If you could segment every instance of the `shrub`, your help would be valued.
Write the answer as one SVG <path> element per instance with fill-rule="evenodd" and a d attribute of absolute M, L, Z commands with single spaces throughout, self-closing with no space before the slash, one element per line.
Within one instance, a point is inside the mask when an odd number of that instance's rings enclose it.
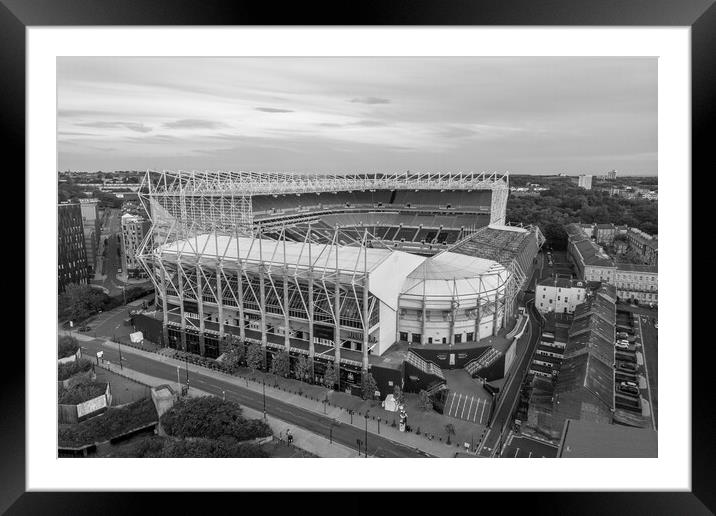
<path fill-rule="evenodd" d="M 232 437 L 240 441 L 272 435 L 270 427 L 263 420 L 248 420 L 243 417 L 241 407 L 236 403 L 230 400 L 224 401 L 217 397 L 207 396 L 180 400 L 161 417 L 161 423 L 167 434 L 177 437 L 197 437 L 215 439 L 225 436 Z"/>
<path fill-rule="evenodd" d="M 92 365 L 91 361 L 85 359 L 81 359 L 69 363 L 63 364 L 58 365 L 58 380 L 63 381 L 79 373 L 87 372 L 92 369 Z"/>
<path fill-rule="evenodd" d="M 61 404 L 75 405 L 84 402 L 102 395 L 106 392 L 107 387 L 107 383 L 103 382 L 80 381 L 66 389 L 62 386 L 58 386 L 58 403 Z"/>
<path fill-rule="evenodd" d="M 71 356 L 75 354 L 79 348 L 79 344 L 76 338 L 69 336 L 60 336 L 58 343 L 58 359 L 66 358 Z"/>
<path fill-rule="evenodd" d="M 180 439 L 151 436 L 143 439 L 119 456 L 124 457 L 155 458 L 176 458 L 183 457 L 206 458 L 263 458 L 269 456 L 264 450 L 253 444 L 240 444 L 235 441 L 223 439 L 206 439 L 202 438 Z"/>
<path fill-rule="evenodd" d="M 103 442 L 133 430 L 157 421 L 157 413 L 153 401 L 149 398 L 145 398 L 121 407 L 110 407 L 103 415 L 92 418 L 80 423 L 61 428 L 58 433 L 58 445 L 65 447 L 77 447 L 89 445 L 98 442 Z"/>

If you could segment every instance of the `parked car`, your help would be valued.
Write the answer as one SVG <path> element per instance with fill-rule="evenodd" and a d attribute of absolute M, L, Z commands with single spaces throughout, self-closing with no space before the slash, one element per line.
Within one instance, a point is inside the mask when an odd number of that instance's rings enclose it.
<path fill-rule="evenodd" d="M 654 328 L 657 329 L 658 329 L 658 324 L 656 321 L 654 324 Z"/>
<path fill-rule="evenodd" d="M 618 389 L 622 392 L 636 396 L 639 394 L 639 390 L 637 388 L 628 386 L 620 385 L 619 385 Z"/>
<path fill-rule="evenodd" d="M 630 336 L 629 335 L 627 332 L 619 331 L 621 332 L 617 332 L 616 337 L 620 339 L 626 339 Z"/>
<path fill-rule="evenodd" d="M 82 332 L 83 333 L 91 331 L 92 328 L 89 326 L 82 326 L 77 329 L 78 332 Z"/>
<path fill-rule="evenodd" d="M 620 382 L 620 385 L 625 386 L 636 388 L 638 388 L 638 384 L 632 381 L 624 381 Z"/>
<path fill-rule="evenodd" d="M 623 350 L 629 350 L 629 345 L 619 341 L 615 343 L 615 345 L 616 347 Z"/>
<path fill-rule="evenodd" d="M 631 363 L 627 362 L 618 362 L 617 364 L 617 368 L 624 371 L 633 372 L 637 370 L 637 368 L 636 364 Z"/>

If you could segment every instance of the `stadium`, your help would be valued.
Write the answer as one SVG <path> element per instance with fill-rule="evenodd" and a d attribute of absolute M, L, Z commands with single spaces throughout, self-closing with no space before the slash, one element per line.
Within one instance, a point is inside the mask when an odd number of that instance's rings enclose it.
<path fill-rule="evenodd" d="M 515 352 L 511 337 L 524 322 L 517 317 L 517 303 L 544 238 L 537 228 L 504 225 L 509 183 L 508 174 L 464 173 L 422 173 L 317 175 L 287 173 L 147 171 L 139 196 L 153 224 L 137 255 L 155 285 L 158 309 L 154 313 L 155 331 L 164 345 L 211 358 L 220 358 L 230 336 L 263 346 L 268 365 L 276 352 L 288 351 L 292 364 L 302 355 L 312 358 L 314 380 L 320 382 L 327 363 L 333 362 L 340 372 L 340 390 L 358 390 L 363 374 L 369 370 L 385 393 L 396 383 L 411 391 L 444 383 L 442 369 L 464 367 L 472 375 L 490 379 L 505 376 Z"/>

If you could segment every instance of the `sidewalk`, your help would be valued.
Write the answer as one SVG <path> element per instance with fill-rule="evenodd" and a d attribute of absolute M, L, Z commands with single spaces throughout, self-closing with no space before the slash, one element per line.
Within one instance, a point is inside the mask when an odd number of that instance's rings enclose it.
<path fill-rule="evenodd" d="M 408 413 L 409 424 L 417 429 L 415 419 L 432 422 L 430 431 L 434 436 L 432 441 L 425 436 L 426 427 L 421 429 L 420 436 L 413 432 L 400 432 L 398 428 L 390 426 L 393 420 L 398 421 L 398 413 L 388 412 L 381 408 L 378 401 L 371 402 L 343 393 L 332 391 L 329 396 L 329 402 L 324 405 L 327 389 L 323 387 L 301 383 L 296 380 L 278 379 L 273 375 L 257 372 L 255 380 L 247 375 L 235 376 L 212 370 L 159 354 L 126 347 L 122 353 L 130 353 L 183 368 L 189 367 L 189 371 L 216 377 L 257 393 L 262 393 L 262 377 L 266 379 L 266 396 L 336 420 L 341 423 L 350 425 L 365 431 L 367 421 L 368 432 L 409 447 L 421 450 L 433 456 L 453 458 L 456 452 L 464 451 L 464 442 L 473 443 L 476 448 L 484 427 L 464 421 L 445 417 L 438 414 L 419 413 L 413 409 L 413 414 Z M 451 444 L 447 445 L 444 427 L 448 422 L 455 427 L 455 434 L 451 438 Z M 364 418 L 367 409 L 370 414 L 368 419 Z M 279 387 L 275 388 L 273 383 L 278 380 Z M 351 416 L 349 412 L 350 408 L 356 412 Z M 90 337 L 80 340 L 92 340 Z M 433 426 L 439 427 L 432 431 Z M 110 346 L 112 341 L 106 341 Z"/>
<path fill-rule="evenodd" d="M 350 448 L 338 443 L 331 443 L 328 439 L 269 415 L 267 421 L 277 439 L 282 435 L 286 436 L 286 430 L 289 429 L 294 437 L 293 445 L 322 458 L 353 458 L 358 457 L 357 450 Z M 120 370 L 118 365 L 105 363 L 104 366 L 114 373 L 130 378 L 151 387 L 168 384 L 176 389 L 176 384 L 163 379 L 157 378 L 126 368 Z M 242 412 L 248 419 L 262 419 L 262 412 L 242 405 Z M 194 397 L 209 396 L 212 394 L 190 386 L 188 395 Z"/>

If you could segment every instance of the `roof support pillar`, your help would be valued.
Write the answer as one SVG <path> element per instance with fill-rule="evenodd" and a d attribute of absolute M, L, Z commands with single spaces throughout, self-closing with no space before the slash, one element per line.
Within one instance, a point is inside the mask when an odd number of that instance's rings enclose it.
<path fill-rule="evenodd" d="M 198 262 L 195 267 L 197 282 L 196 286 L 197 290 L 197 302 L 199 321 L 199 348 L 201 356 L 205 356 L 205 339 L 204 341 L 205 326 L 203 306 L 203 290 L 202 273 Z"/>

